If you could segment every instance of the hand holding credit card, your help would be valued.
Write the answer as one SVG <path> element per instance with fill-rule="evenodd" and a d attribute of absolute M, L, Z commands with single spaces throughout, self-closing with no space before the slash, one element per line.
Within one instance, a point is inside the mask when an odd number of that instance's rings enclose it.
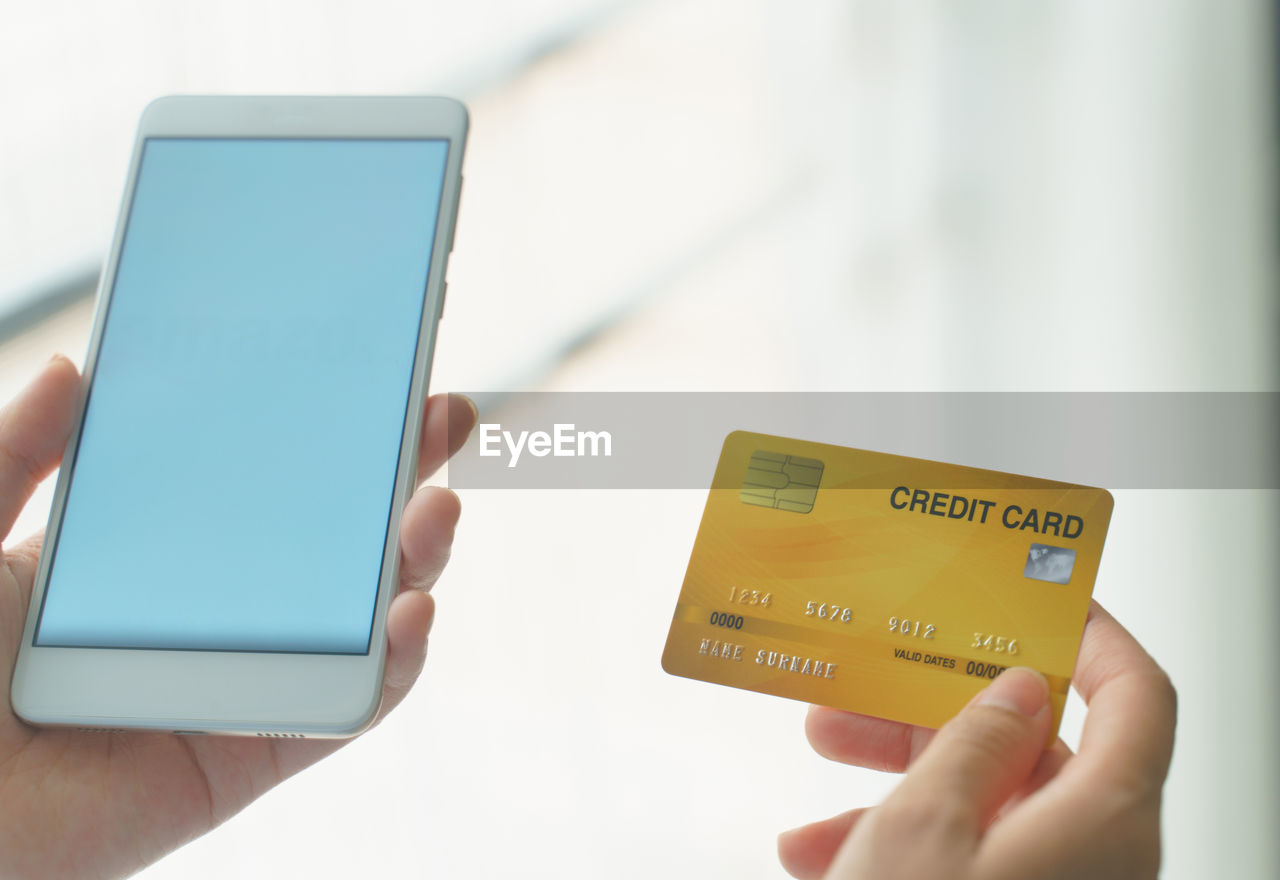
<path fill-rule="evenodd" d="M 1112 495 L 1102 489 L 747 432 L 733 432 L 725 441 L 662 657 L 668 673 L 929 727 L 939 727 L 1007 666 L 1029 666 L 1049 680 L 1053 717 L 1051 736 L 1056 734 L 1075 662 L 1112 509 Z"/>

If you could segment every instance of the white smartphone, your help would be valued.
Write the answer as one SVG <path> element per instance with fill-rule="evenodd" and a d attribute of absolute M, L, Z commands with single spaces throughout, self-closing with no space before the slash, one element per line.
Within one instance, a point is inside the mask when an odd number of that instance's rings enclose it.
<path fill-rule="evenodd" d="M 11 691 L 14 711 L 30 724 L 272 736 L 339 737 L 358 734 L 378 712 L 385 655 L 385 617 L 398 583 L 400 513 L 413 490 L 428 376 L 458 204 L 468 114 L 451 99 L 407 97 L 166 97 L 151 104 L 142 116 L 115 236 L 102 278 L 78 418 L 63 459 Z"/>

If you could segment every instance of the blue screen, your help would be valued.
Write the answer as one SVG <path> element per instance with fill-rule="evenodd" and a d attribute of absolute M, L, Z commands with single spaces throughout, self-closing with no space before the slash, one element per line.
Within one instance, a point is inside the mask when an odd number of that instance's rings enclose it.
<path fill-rule="evenodd" d="M 368 649 L 447 156 L 446 140 L 187 139 L 149 138 L 144 148 L 36 636 L 39 646 L 64 646 L 363 654 Z"/>

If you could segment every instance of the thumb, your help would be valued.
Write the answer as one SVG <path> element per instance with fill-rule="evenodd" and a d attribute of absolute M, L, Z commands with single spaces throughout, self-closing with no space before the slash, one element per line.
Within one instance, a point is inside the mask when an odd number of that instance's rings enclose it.
<path fill-rule="evenodd" d="M 895 794 L 909 797 L 945 794 L 968 805 L 974 832 L 982 831 L 1006 799 L 1018 790 L 1033 769 L 1047 743 L 1051 715 L 1048 685 L 1043 675 L 1031 668 L 1017 667 L 1004 671 L 994 682 L 976 696 L 966 708 L 943 727 Z"/>
<path fill-rule="evenodd" d="M 0 411 L 0 539 L 5 538 L 36 487 L 58 464 L 74 422 L 79 376 L 75 366 L 66 357 L 55 355 L 32 382 Z"/>
<path fill-rule="evenodd" d="M 940 730 L 898 787 L 856 830 L 837 858 L 837 863 L 863 864 L 869 856 L 874 863 L 885 853 L 874 854 L 857 844 L 864 825 L 885 844 L 894 841 L 912 848 L 908 861 L 922 870 L 897 873 L 892 876 L 942 876 L 924 866 L 953 865 L 968 856 L 1001 805 L 1026 782 L 1045 747 L 1051 720 L 1048 683 L 1039 672 L 1019 666 L 1005 671 Z M 834 870 L 831 876 L 845 876 Z"/>

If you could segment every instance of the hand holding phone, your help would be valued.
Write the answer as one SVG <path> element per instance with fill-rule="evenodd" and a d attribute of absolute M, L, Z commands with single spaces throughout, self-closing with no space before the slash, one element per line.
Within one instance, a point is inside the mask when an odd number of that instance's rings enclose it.
<path fill-rule="evenodd" d="M 6 698 L 0 708 L 0 875 L 8 877 L 121 876 L 136 870 L 228 818 L 278 782 L 327 755 L 349 740 L 304 741 L 285 738 L 191 737 L 141 731 L 111 732 L 29 727 L 13 714 Z M 379 719 L 400 702 L 422 667 L 434 605 L 428 591 L 446 560 L 459 512 L 458 498 L 446 489 L 427 487 L 417 490 L 403 512 L 398 544 L 402 551 L 399 591 L 386 617 L 387 656 Z M 64 358 L 54 358 L 24 392 L 0 413 L 0 529 L 7 532 L 39 481 L 57 467 L 76 415 L 80 379 L 73 365 Z M 44 535 L 37 535 L 16 544 L 7 539 L 0 567 L 0 679 L 8 683 L 20 641 Z M 460 447 L 474 423 L 474 410 L 464 397 L 436 395 L 427 402 L 417 477 L 427 476 Z M 151 549 L 141 543 L 121 549 L 130 555 L 144 557 Z"/>

